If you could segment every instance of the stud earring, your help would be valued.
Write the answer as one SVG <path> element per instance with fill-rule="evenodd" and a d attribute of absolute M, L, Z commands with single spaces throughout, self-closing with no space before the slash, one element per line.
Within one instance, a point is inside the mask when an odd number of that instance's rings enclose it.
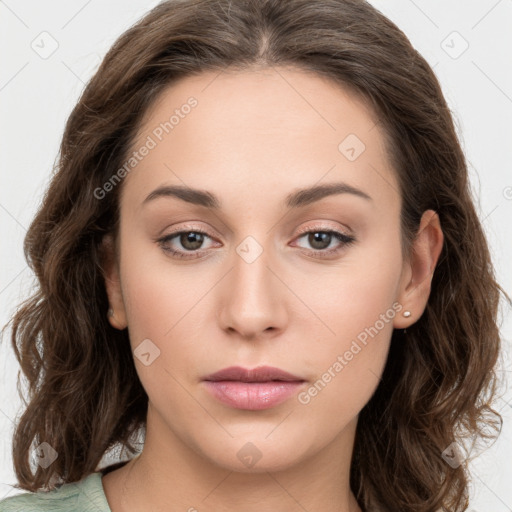
<path fill-rule="evenodd" d="M 109 308 L 107 314 L 109 317 L 113 317 L 114 316 L 114 312 L 112 308 Z"/>
<path fill-rule="evenodd" d="M 407 318 L 411 316 L 411 312 L 407 310 L 403 312 L 403 316 Z"/>

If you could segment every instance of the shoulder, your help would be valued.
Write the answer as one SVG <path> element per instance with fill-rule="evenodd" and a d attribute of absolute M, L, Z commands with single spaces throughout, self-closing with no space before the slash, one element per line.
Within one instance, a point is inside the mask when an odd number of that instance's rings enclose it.
<path fill-rule="evenodd" d="M 0 502 L 0 512 L 111 512 L 103 490 L 101 478 L 101 472 L 96 472 L 89 475 L 78 482 L 66 483 L 57 488 L 50 491 L 40 491 L 33 493 L 27 492 L 6 498 Z"/>

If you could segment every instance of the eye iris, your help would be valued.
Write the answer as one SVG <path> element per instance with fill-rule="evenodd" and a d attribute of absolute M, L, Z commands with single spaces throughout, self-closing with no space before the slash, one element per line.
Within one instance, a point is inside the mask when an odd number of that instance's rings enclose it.
<path fill-rule="evenodd" d="M 309 242 L 313 248 L 318 249 L 324 249 L 330 245 L 332 235 L 330 233 L 322 232 L 314 232 L 309 234 Z M 315 244 L 320 243 L 320 248 Z"/>
<path fill-rule="evenodd" d="M 188 232 L 180 235 L 180 242 L 185 249 L 191 250 L 197 250 L 202 244 L 204 237 L 203 233 L 193 232 Z M 192 246 L 188 245 L 190 242 Z"/>

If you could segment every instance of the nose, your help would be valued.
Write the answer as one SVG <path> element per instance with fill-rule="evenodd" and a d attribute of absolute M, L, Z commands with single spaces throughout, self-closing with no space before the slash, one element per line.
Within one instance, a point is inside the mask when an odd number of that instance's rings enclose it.
<path fill-rule="evenodd" d="M 287 294 L 291 295 L 279 275 L 279 271 L 267 255 L 268 251 L 264 250 L 258 255 L 262 248 L 253 242 L 246 245 L 241 244 L 233 254 L 231 270 L 223 281 L 220 310 L 218 318 L 222 328 L 227 331 L 236 332 L 242 337 L 247 339 L 274 336 L 283 330 L 287 320 L 286 306 Z"/>

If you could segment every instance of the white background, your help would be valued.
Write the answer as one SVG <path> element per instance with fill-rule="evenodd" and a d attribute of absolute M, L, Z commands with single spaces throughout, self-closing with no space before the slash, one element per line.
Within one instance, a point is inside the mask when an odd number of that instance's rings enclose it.
<path fill-rule="evenodd" d="M 0 0 L 0 45 L 2 52 L 0 71 L 1 166 L 0 211 L 0 327 L 6 323 L 20 299 L 26 297 L 32 282 L 32 275 L 25 262 L 22 247 L 23 237 L 40 201 L 56 157 L 65 122 L 83 87 L 114 40 L 157 2 L 137 0 L 48 0 L 44 2 L 11 0 Z M 494 257 L 498 280 L 508 293 L 512 294 L 512 247 L 509 224 L 512 219 L 512 67 L 512 0 L 371 0 L 373 4 L 398 25 L 435 70 L 454 115 L 470 167 L 471 181 Z M 470 509 L 480 512 L 512 512 L 512 392 L 507 390 L 495 405 L 504 418 L 504 426 L 500 439 L 474 462 Z M 22 405 L 16 391 L 17 364 L 11 350 L 8 331 L 0 348 L 0 498 L 18 493 L 9 485 L 15 483 L 11 454 L 13 423 Z M 511 323 L 510 310 L 503 308 L 504 359 L 509 362 L 500 371 L 501 377 L 510 379 L 512 366 L 510 357 Z M 46 30 L 58 44 L 56 51 L 44 60 L 30 47 L 45 37 L 50 45 L 49 36 L 39 35 Z"/>

